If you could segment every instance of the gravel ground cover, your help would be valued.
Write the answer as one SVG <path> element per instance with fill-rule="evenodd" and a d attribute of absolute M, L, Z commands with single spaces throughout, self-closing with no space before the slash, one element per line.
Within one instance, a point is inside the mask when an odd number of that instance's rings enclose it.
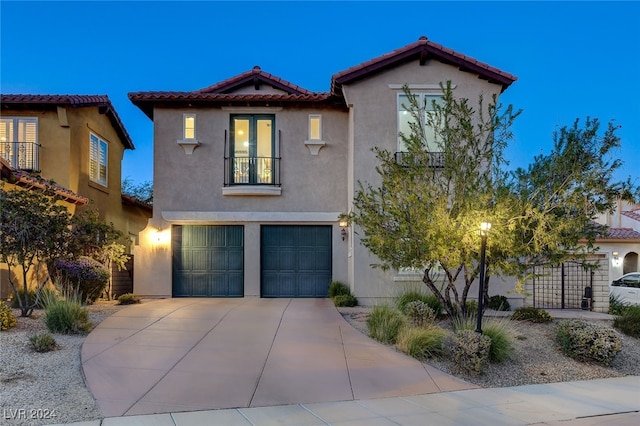
<path fill-rule="evenodd" d="M 0 334 L 0 425 L 42 425 L 74 422 L 102 418 L 101 414 L 92 396 L 84 384 L 79 353 L 85 336 L 53 334 L 60 348 L 52 352 L 38 353 L 30 349 L 29 336 L 47 330 L 42 320 L 43 312 L 37 310 L 32 318 L 19 318 L 19 311 L 13 310 L 18 318 L 18 326 Z M 553 342 L 557 320 L 548 324 L 516 323 L 517 331 L 520 338 L 515 340 L 514 358 L 501 364 L 492 364 L 483 375 L 475 377 L 460 377 L 482 387 L 498 387 L 602 378 L 629 375 L 640 375 L 640 340 L 623 335 L 623 348 L 610 367 L 578 362 L 563 355 Z M 360 332 L 367 334 L 366 319 L 370 311 L 370 307 L 338 308 L 344 318 Z M 100 302 L 88 307 L 90 321 L 95 325 L 121 308 L 113 302 Z M 424 362 L 451 374 L 451 364 L 445 359 L 428 359 Z M 595 320 L 610 326 L 612 321 Z"/>
<path fill-rule="evenodd" d="M 623 340 L 623 347 L 610 366 L 604 367 L 597 364 L 578 362 L 564 355 L 555 343 L 555 333 L 558 319 L 550 323 L 539 324 L 523 321 L 514 321 L 517 337 L 514 341 L 515 352 L 511 359 L 499 364 L 491 364 L 481 376 L 457 376 L 482 387 L 502 387 L 581 380 L 586 380 L 633 375 L 640 375 L 640 339 L 635 338 L 619 333 Z M 353 308 L 339 308 L 342 315 L 352 326 L 365 334 L 369 334 L 365 323 L 371 309 L 363 306 Z M 428 359 L 423 362 L 453 375 L 451 364 L 445 357 Z M 587 320 L 589 321 L 612 327 L 613 320 Z M 439 324 L 449 329 L 450 327 L 446 320 Z"/>
<path fill-rule="evenodd" d="M 30 319 L 19 317 L 21 311 L 13 309 L 18 321 L 18 326 L 0 333 L 0 425 L 41 425 L 97 419 L 103 417 L 93 397 L 85 385 L 81 367 L 80 352 L 85 335 L 71 335 L 53 334 L 59 349 L 50 352 L 38 353 L 31 349 L 29 337 L 34 334 L 48 331 L 43 320 L 44 311 L 36 310 Z M 121 308 L 116 302 L 99 302 L 88 307 L 90 321 L 95 325 Z"/>

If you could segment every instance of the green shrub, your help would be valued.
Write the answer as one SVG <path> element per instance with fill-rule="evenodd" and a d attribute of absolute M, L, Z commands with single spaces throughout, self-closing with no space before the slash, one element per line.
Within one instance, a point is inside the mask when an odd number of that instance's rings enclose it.
<path fill-rule="evenodd" d="M 338 307 L 352 307 L 357 306 L 357 298 L 354 296 L 350 294 L 340 294 L 342 295 L 338 295 L 333 298 L 334 305 Z"/>
<path fill-rule="evenodd" d="M 80 297 L 76 295 L 72 296 L 68 296 L 61 298 L 52 298 L 46 302 L 45 315 L 44 320 L 47 327 L 51 332 L 67 334 L 79 334 L 88 332 L 91 328 L 91 324 L 88 320 L 88 311 L 82 306 Z"/>
<path fill-rule="evenodd" d="M 426 326 L 433 323 L 436 317 L 435 312 L 425 303 L 419 300 L 414 301 L 410 302 L 405 306 L 405 312 L 408 317 L 412 322 L 414 326 L 421 327 Z"/>
<path fill-rule="evenodd" d="M 17 326 L 17 320 L 11 309 L 4 301 L 0 301 L 0 331 L 4 331 L 16 326 Z"/>
<path fill-rule="evenodd" d="M 609 297 L 609 309 L 608 313 L 612 315 L 622 315 L 629 305 L 621 300 L 618 295 L 610 294 Z"/>
<path fill-rule="evenodd" d="M 627 306 L 624 310 L 622 314 L 614 319 L 613 325 L 625 334 L 633 337 L 640 338 L 640 306 Z"/>
<path fill-rule="evenodd" d="M 406 326 L 406 318 L 397 310 L 391 307 L 384 305 L 380 306 L 375 306 L 367 319 L 367 324 L 370 337 L 382 343 L 389 344 L 395 343 L 398 335 L 402 328 Z"/>
<path fill-rule="evenodd" d="M 444 328 L 432 324 L 426 327 L 417 328 L 411 327 L 406 327 L 398 334 L 396 346 L 399 350 L 412 357 L 420 359 L 428 358 L 442 354 L 444 350 L 444 340 L 448 333 Z"/>
<path fill-rule="evenodd" d="M 498 311 L 510 311 L 511 309 L 510 304 L 508 300 L 505 296 L 501 295 L 494 295 L 489 298 L 487 308 Z"/>
<path fill-rule="evenodd" d="M 350 295 L 351 293 L 349 287 L 343 283 L 339 281 L 331 281 L 330 286 L 329 284 L 328 296 L 333 299 L 337 296 L 342 295 Z"/>
<path fill-rule="evenodd" d="M 81 300 L 85 301 L 90 304 L 96 301 L 105 290 L 110 277 L 110 272 L 99 262 L 87 257 L 81 257 L 74 260 L 60 260 L 55 262 L 54 267 L 54 282 L 58 283 L 68 293 L 77 293 L 81 296 Z"/>
<path fill-rule="evenodd" d="M 522 321 L 530 321 L 536 323 L 544 323 L 551 322 L 552 318 L 548 312 L 542 309 L 537 308 L 533 307 L 520 307 L 515 310 L 511 317 L 512 319 Z"/>
<path fill-rule="evenodd" d="M 139 297 L 132 293 L 127 293 L 120 295 L 117 300 L 119 305 L 139 304 L 141 301 Z"/>
<path fill-rule="evenodd" d="M 473 375 L 480 375 L 489 361 L 489 354 L 491 343 L 491 339 L 487 336 L 471 330 L 461 330 L 456 332 L 455 336 L 452 341 L 450 349 L 453 363 L 453 370 L 457 373 Z"/>
<path fill-rule="evenodd" d="M 441 315 L 442 311 L 442 306 L 440 302 L 435 295 L 431 294 L 426 294 L 416 290 L 412 290 L 404 293 L 399 296 L 396 300 L 396 306 L 401 312 L 406 313 L 406 306 L 410 303 L 416 301 L 420 301 L 424 303 L 432 309 L 437 317 Z"/>
<path fill-rule="evenodd" d="M 45 301 L 48 293 L 58 294 L 54 288 L 49 287 L 45 287 L 40 291 L 40 296 L 37 303 L 35 307 L 37 309 L 44 309 L 45 305 Z M 27 305 L 29 306 L 35 302 L 37 294 L 35 290 L 29 288 L 28 293 L 28 298 Z M 24 290 L 21 286 L 18 290 L 19 297 L 24 301 Z M 14 294 L 12 302 L 12 307 L 19 308 L 18 302 Z"/>
<path fill-rule="evenodd" d="M 622 340 L 613 329 L 596 324 L 577 320 L 567 320 L 559 322 L 556 334 L 556 338 L 563 352 L 567 355 L 579 361 L 594 361 L 603 365 L 609 365 L 622 347 Z"/>
<path fill-rule="evenodd" d="M 489 353 L 489 360 L 492 362 L 502 362 L 510 358 L 513 354 L 515 350 L 514 343 L 517 333 L 513 323 L 508 318 L 484 317 L 482 325 L 482 333 L 491 339 L 491 343 Z M 472 316 L 454 318 L 453 327 L 456 332 L 462 330 L 475 331 L 477 327 L 477 318 Z"/>
<path fill-rule="evenodd" d="M 48 352 L 57 349 L 57 344 L 55 340 L 51 334 L 47 333 L 40 333 L 30 336 L 29 338 L 32 348 L 33 349 L 38 352 Z"/>

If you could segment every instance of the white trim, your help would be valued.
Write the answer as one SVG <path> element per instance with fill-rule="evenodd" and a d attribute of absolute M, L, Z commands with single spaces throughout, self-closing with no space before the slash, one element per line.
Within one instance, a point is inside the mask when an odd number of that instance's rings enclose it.
<path fill-rule="evenodd" d="M 438 91 L 441 94 L 445 94 L 440 84 L 407 84 L 408 89 L 411 90 Z M 389 84 L 388 87 L 393 90 L 402 90 L 405 85 L 403 84 Z M 456 84 L 451 84 L 451 88 L 454 89 L 456 88 Z"/>
<path fill-rule="evenodd" d="M 284 109 L 281 107 L 227 107 L 223 106 L 220 110 L 225 111 L 232 113 L 245 114 L 250 113 L 255 114 L 266 113 L 268 114 L 281 111 Z"/>
<path fill-rule="evenodd" d="M 109 177 L 109 142 L 101 137 L 96 133 L 90 130 L 89 151 L 89 167 L 88 174 L 90 182 L 93 182 L 104 187 L 108 187 Z M 97 165 L 97 177 L 93 177 L 91 174 L 92 153 L 92 136 L 96 138 L 97 144 L 97 149 L 96 153 L 97 157 L 95 161 Z M 105 155 L 105 161 L 104 165 L 105 169 L 105 178 L 103 183 L 100 179 L 100 169 L 101 165 L 100 158 L 101 146 L 104 144 L 106 150 Z"/>
<path fill-rule="evenodd" d="M 240 185 L 236 186 L 222 187 L 222 194 L 226 196 L 246 196 L 250 195 L 259 196 L 280 196 L 282 191 L 281 187 L 269 186 L 257 185 L 255 186 L 251 185 Z"/>
<path fill-rule="evenodd" d="M 257 212 L 253 211 L 235 212 L 193 211 L 162 211 L 161 215 L 164 220 L 169 222 L 192 223 L 221 222 L 258 222 L 262 223 L 267 222 L 277 223 L 282 222 L 300 222 L 337 223 L 341 212 Z"/>
<path fill-rule="evenodd" d="M 321 141 L 322 139 L 322 115 L 320 114 L 309 114 L 308 117 L 308 140 L 311 141 Z M 317 138 L 312 138 L 311 133 L 311 125 L 312 119 L 316 119 L 317 118 L 318 120 L 318 133 L 319 133 Z"/>
<path fill-rule="evenodd" d="M 320 149 L 326 145 L 325 141 L 319 140 L 309 140 L 304 142 L 305 146 L 309 149 L 310 153 L 315 156 L 319 153 Z"/>
<path fill-rule="evenodd" d="M 186 155 L 191 155 L 196 147 L 201 146 L 200 142 L 196 139 L 181 139 L 183 140 L 178 140 L 176 141 L 178 145 L 182 147 L 184 150 Z"/>

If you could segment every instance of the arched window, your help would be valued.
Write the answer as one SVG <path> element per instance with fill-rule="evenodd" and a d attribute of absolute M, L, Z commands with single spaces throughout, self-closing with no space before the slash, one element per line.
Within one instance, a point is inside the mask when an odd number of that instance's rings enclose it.
<path fill-rule="evenodd" d="M 623 274 L 625 274 L 638 271 L 638 253 L 633 252 L 629 252 L 624 256 L 623 267 Z"/>

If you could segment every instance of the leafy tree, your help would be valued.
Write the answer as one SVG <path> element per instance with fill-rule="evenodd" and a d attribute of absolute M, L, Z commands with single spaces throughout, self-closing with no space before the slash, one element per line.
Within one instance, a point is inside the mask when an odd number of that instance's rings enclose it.
<path fill-rule="evenodd" d="M 49 193 L 35 191 L 17 190 L 7 191 L 0 186 L 0 261 L 7 264 L 9 268 L 9 280 L 23 317 L 30 316 L 39 301 L 40 295 L 49 278 L 46 264 L 57 258 L 69 254 L 71 236 L 70 229 L 70 215 L 65 207 L 57 203 L 58 198 Z M 38 280 L 35 286 L 35 300 L 29 297 L 29 274 Z M 20 283 L 15 280 L 12 271 L 17 270 L 22 282 L 22 291 L 19 291 Z"/>
<path fill-rule="evenodd" d="M 121 270 L 125 268 L 125 264 L 129 258 L 125 253 L 125 246 L 121 243 L 122 233 L 114 227 L 113 223 L 107 223 L 99 218 L 98 212 L 94 210 L 85 210 L 76 214 L 72 219 L 72 238 L 71 251 L 75 257 L 82 256 L 87 256 L 103 264 L 109 272 L 114 264 Z M 111 299 L 112 293 L 112 282 L 110 278 L 106 291 L 106 298 Z"/>
<path fill-rule="evenodd" d="M 122 181 L 121 192 L 126 195 L 133 197 L 145 203 L 152 205 L 153 203 L 153 181 L 145 181 L 141 183 L 136 183 L 128 177 Z"/>
<path fill-rule="evenodd" d="M 439 300 L 448 314 L 466 313 L 468 290 L 479 274 L 480 222 L 493 223 L 487 254 L 487 274 L 483 285 L 486 302 L 488 298 L 488 282 L 491 274 L 525 276 L 528 265 L 543 257 L 557 262 L 575 255 L 585 255 L 594 249 L 593 241 L 602 228 L 593 224 L 596 214 L 613 208 L 616 197 L 629 194 L 631 185 L 613 182 L 613 173 L 621 163 L 605 160 L 619 143 L 612 125 L 599 137 L 598 120 L 587 120 L 584 130 L 576 122 L 573 128 L 563 128 L 556 134 L 553 152 L 547 156 L 538 156 L 527 170 L 507 171 L 502 152 L 512 135 L 511 126 L 520 113 L 509 106 L 503 109 L 494 99 L 487 105 L 480 96 L 476 110 L 467 99 L 456 98 L 448 82 L 441 102 L 422 104 L 405 88 L 410 105 L 405 105 L 413 118 L 410 135 L 401 134 L 408 151 L 399 157 L 386 149 L 373 148 L 380 165 L 376 168 L 380 183 L 376 186 L 360 183 L 354 198 L 354 209 L 348 218 L 358 226 L 362 244 L 379 258 L 378 268 L 416 268 L 424 271 L 423 281 Z M 578 244 L 583 237 L 588 239 L 588 245 Z M 428 152 L 427 147 L 435 147 L 437 152 Z"/>

